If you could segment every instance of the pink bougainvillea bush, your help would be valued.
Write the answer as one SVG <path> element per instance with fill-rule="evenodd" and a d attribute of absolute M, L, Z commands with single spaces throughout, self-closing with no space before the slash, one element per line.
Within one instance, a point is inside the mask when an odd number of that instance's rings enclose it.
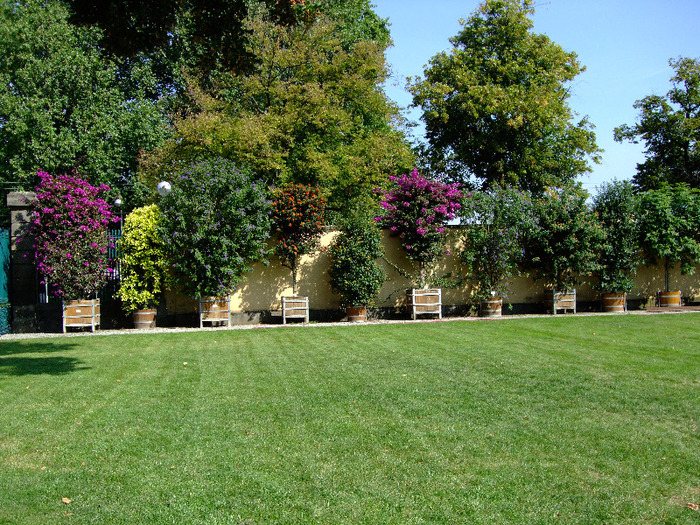
<path fill-rule="evenodd" d="M 53 176 L 45 172 L 38 172 L 40 182 L 36 189 L 36 199 L 29 234 L 34 240 L 35 259 L 38 270 L 50 285 L 53 294 L 67 301 L 92 297 L 105 283 L 110 264 L 107 254 L 109 242 L 106 233 L 110 223 L 119 220 L 111 213 L 109 204 L 98 196 L 102 192 L 110 189 L 106 186 L 94 187 L 77 175 L 65 175 Z"/>
<path fill-rule="evenodd" d="M 409 174 L 390 177 L 391 186 L 387 191 L 378 190 L 382 196 L 381 205 L 385 211 L 385 215 L 376 217 L 376 221 L 398 235 L 409 259 L 419 265 L 420 273 L 419 281 L 421 286 L 425 286 L 425 269 L 445 253 L 446 231 L 445 227 L 448 222 L 456 217 L 463 194 L 458 184 L 446 184 L 426 178 L 415 169 Z"/>

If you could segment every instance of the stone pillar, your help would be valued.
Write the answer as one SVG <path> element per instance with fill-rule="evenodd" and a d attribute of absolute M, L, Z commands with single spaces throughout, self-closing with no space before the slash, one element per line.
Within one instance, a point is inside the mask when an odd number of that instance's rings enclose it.
<path fill-rule="evenodd" d="M 32 239 L 25 236 L 28 230 L 31 217 L 31 210 L 35 197 L 35 192 L 10 192 L 7 196 L 7 205 L 10 211 L 10 218 L 11 222 L 10 231 L 11 266 L 10 301 L 13 317 L 12 330 L 16 333 L 38 332 L 38 325 L 36 304 L 37 282 L 37 273 L 34 262 L 32 243 Z"/>

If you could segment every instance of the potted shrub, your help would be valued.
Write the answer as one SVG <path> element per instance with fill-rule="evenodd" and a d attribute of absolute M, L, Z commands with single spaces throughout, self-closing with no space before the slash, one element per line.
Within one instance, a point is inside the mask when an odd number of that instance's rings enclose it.
<path fill-rule="evenodd" d="M 29 233 L 34 238 L 35 261 L 39 272 L 50 286 L 51 293 L 63 300 L 63 332 L 69 327 L 90 327 L 93 331 L 100 325 L 100 305 L 96 294 L 106 283 L 110 265 L 107 254 L 108 246 L 107 229 L 110 223 L 119 220 L 111 213 L 109 204 L 98 195 L 110 189 L 103 184 L 96 188 L 77 175 L 65 175 L 53 176 L 45 172 L 38 172 L 40 182 L 36 189 L 36 198 Z"/>
<path fill-rule="evenodd" d="M 670 270 L 679 262 L 682 275 L 692 274 L 696 263 L 700 261 L 700 191 L 683 184 L 673 186 L 666 185 L 659 189 L 646 191 L 640 195 L 639 220 L 640 242 L 647 264 L 656 264 L 660 258 L 664 260 L 664 273 L 665 277 L 664 290 L 659 292 L 659 306 L 681 306 L 681 290 L 671 290 L 670 281 Z"/>
<path fill-rule="evenodd" d="M 637 267 L 640 261 L 639 250 L 639 233 L 637 217 L 637 201 L 632 184 L 628 181 L 615 181 L 603 184 L 593 199 L 593 210 L 596 214 L 603 230 L 604 240 L 600 246 L 599 269 L 593 273 L 598 278 L 593 287 L 601 292 L 602 311 L 627 311 L 627 294 L 632 290 Z"/>
<path fill-rule="evenodd" d="M 311 255 L 321 250 L 320 238 L 325 231 L 325 200 L 317 188 L 299 184 L 288 184 L 276 189 L 273 194 L 272 209 L 272 225 L 277 237 L 275 251 L 283 266 L 291 269 L 292 279 L 292 297 L 282 297 L 283 313 L 283 323 L 287 318 L 300 317 L 308 321 L 309 312 L 308 307 L 308 297 L 299 297 L 298 292 L 298 278 L 300 258 L 304 255 Z"/>
<path fill-rule="evenodd" d="M 163 220 L 158 229 L 167 250 L 168 259 L 172 262 L 174 283 L 179 290 L 198 299 L 201 327 L 205 321 L 229 323 L 229 294 L 251 269 L 252 264 L 265 258 L 268 254 L 266 242 L 270 234 L 270 202 L 267 188 L 264 183 L 255 180 L 250 172 L 240 168 L 230 160 L 219 158 L 194 163 L 175 174 L 171 191 L 164 196 L 161 203 Z"/>
<path fill-rule="evenodd" d="M 441 317 L 441 290 L 428 288 L 430 268 L 438 258 L 446 253 L 446 224 L 457 216 L 463 194 L 457 184 L 445 184 L 426 178 L 415 169 L 409 174 L 404 174 L 399 177 L 390 176 L 390 187 L 387 191 L 378 190 L 382 197 L 381 205 L 385 215 L 376 217 L 375 221 L 388 228 L 393 233 L 398 235 L 408 258 L 413 264 L 418 266 L 417 277 L 418 288 L 407 289 L 407 305 L 413 318 L 419 313 L 436 313 Z"/>
<path fill-rule="evenodd" d="M 470 276 L 478 284 L 474 296 L 479 303 L 481 315 L 488 316 L 501 316 L 503 298 L 508 295 L 510 278 L 518 273 L 523 257 L 523 232 L 530 215 L 528 211 L 528 196 L 515 190 L 495 187 L 483 192 L 476 192 L 468 195 L 461 210 L 461 217 L 464 230 L 463 245 L 460 257 Z"/>
<path fill-rule="evenodd" d="M 162 222 L 162 212 L 156 204 L 136 208 L 125 218 L 121 237 L 118 242 L 121 262 L 121 281 L 117 296 L 121 299 L 124 310 L 133 315 L 135 328 L 155 328 L 156 308 L 164 291 L 169 274 L 170 264 L 166 254 L 166 247 L 159 233 L 159 228 Z"/>
<path fill-rule="evenodd" d="M 356 219 L 347 221 L 342 228 L 342 232 L 336 237 L 330 248 L 330 256 L 331 262 L 329 270 L 330 283 L 333 290 L 340 295 L 342 307 L 346 308 L 347 317 L 349 321 L 366 321 L 366 309 L 373 304 L 387 277 L 386 272 L 382 266 L 378 263 L 378 259 L 384 255 L 381 232 L 373 221 L 368 219 Z"/>
<path fill-rule="evenodd" d="M 535 280 L 543 279 L 548 287 L 545 297 L 546 307 L 556 314 L 558 310 L 571 310 L 576 313 L 576 286 L 581 283 L 581 278 L 599 269 L 598 256 L 603 238 L 602 228 L 586 201 L 588 194 L 577 185 L 568 185 L 562 188 L 548 189 L 540 197 L 532 199 L 532 220 L 526 233 L 525 252 L 525 260 L 528 268 L 533 271 Z"/>

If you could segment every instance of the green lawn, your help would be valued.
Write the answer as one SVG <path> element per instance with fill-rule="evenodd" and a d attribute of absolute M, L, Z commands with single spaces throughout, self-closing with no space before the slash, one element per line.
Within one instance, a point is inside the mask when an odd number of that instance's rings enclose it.
<path fill-rule="evenodd" d="M 98 523 L 102 524 L 423 523 L 683 523 L 700 524 L 700 513 L 687 506 L 700 501 L 700 314 L 646 316 L 569 316 L 477 322 L 459 321 L 394 325 L 271 328 L 267 329 L 41 339 L 0 342 L 0 524 Z"/>

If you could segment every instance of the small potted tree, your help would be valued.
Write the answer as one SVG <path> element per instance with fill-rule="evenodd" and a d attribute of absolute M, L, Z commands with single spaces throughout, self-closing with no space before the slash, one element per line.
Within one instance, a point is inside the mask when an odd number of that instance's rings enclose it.
<path fill-rule="evenodd" d="M 515 190 L 495 187 L 487 191 L 468 194 L 461 211 L 462 225 L 464 229 L 463 246 L 460 257 L 469 274 L 478 284 L 474 295 L 480 305 L 480 311 L 482 316 L 501 316 L 503 298 L 507 296 L 509 288 L 509 279 L 518 272 L 523 259 L 523 233 L 530 216 L 528 212 L 529 200 L 526 195 Z"/>
<path fill-rule="evenodd" d="M 133 316 L 135 329 L 144 329 L 156 327 L 156 309 L 169 277 L 170 263 L 167 257 L 165 244 L 158 232 L 162 222 L 162 213 L 157 205 L 153 204 L 135 209 L 125 218 L 122 235 L 118 242 L 119 251 L 121 255 L 121 281 L 117 296 L 121 299 L 124 310 Z"/>
<path fill-rule="evenodd" d="M 418 267 L 417 276 L 418 288 L 407 289 L 407 304 L 413 319 L 419 313 L 436 313 L 441 317 L 441 289 L 428 289 L 430 268 L 445 253 L 446 235 L 446 224 L 457 216 L 463 194 L 457 184 L 445 184 L 426 178 L 415 169 L 409 174 L 405 174 L 399 177 L 390 176 L 390 188 L 385 191 L 378 190 L 382 197 L 381 205 L 385 215 L 374 218 L 378 223 L 389 228 L 392 233 L 399 235 L 403 247 L 409 260 Z"/>
<path fill-rule="evenodd" d="M 161 204 L 164 217 L 159 229 L 174 271 L 174 282 L 178 289 L 199 300 L 199 323 L 229 323 L 229 294 L 251 269 L 252 264 L 265 258 L 268 254 L 266 242 L 270 234 L 270 202 L 267 188 L 264 183 L 255 180 L 249 172 L 240 168 L 230 160 L 219 158 L 194 163 L 178 172 L 172 182 L 172 190 L 163 197 Z"/>
<path fill-rule="evenodd" d="M 593 200 L 593 210 L 597 215 L 603 230 L 604 238 L 600 248 L 599 269 L 593 273 L 598 278 L 593 287 L 601 292 L 601 302 L 603 311 L 618 312 L 627 310 L 627 294 L 633 289 L 636 270 L 640 262 L 637 211 L 637 201 L 632 184 L 627 181 L 615 181 L 602 185 Z"/>
<path fill-rule="evenodd" d="M 63 331 L 70 327 L 90 327 L 93 332 L 100 323 L 100 302 L 97 294 L 106 283 L 110 264 L 107 254 L 109 245 L 107 230 L 109 224 L 119 220 L 111 213 L 109 204 L 98 195 L 110 189 L 106 185 L 93 186 L 76 174 L 53 176 L 45 172 L 38 172 L 40 182 L 36 190 L 36 199 L 29 234 L 34 238 L 35 260 L 38 271 L 50 285 L 51 293 L 63 300 Z"/>
<path fill-rule="evenodd" d="M 681 274 L 685 275 L 694 273 L 694 264 L 700 261 L 700 191 L 689 188 L 685 183 L 673 186 L 665 186 L 656 190 L 649 190 L 640 195 L 639 221 L 640 233 L 640 244 L 648 264 L 656 264 L 660 258 L 664 260 L 664 290 L 658 293 L 658 305 L 664 307 L 682 305 L 682 290 L 671 290 L 670 271 L 676 264 L 680 264 Z"/>
<path fill-rule="evenodd" d="M 298 296 L 298 285 L 299 263 L 302 256 L 313 254 L 321 250 L 320 239 L 325 230 L 325 200 L 316 187 L 298 184 L 289 184 L 274 190 L 272 205 L 272 224 L 277 237 L 275 251 L 283 265 L 291 270 L 292 282 L 292 297 L 282 297 L 283 324 L 289 318 L 302 318 L 308 322 L 309 318 L 309 310 L 308 297 Z"/>
<path fill-rule="evenodd" d="M 364 322 L 367 317 L 367 307 L 373 304 L 387 277 L 386 272 L 382 266 L 378 263 L 378 259 L 384 255 L 381 232 L 373 221 L 369 219 L 353 219 L 346 221 L 342 228 L 342 232 L 335 238 L 330 250 L 331 263 L 329 273 L 331 287 L 341 297 L 341 306 L 346 307 L 348 321 Z"/>
<path fill-rule="evenodd" d="M 533 200 L 532 207 L 533 220 L 527 230 L 525 260 L 529 269 L 533 271 L 536 280 L 541 279 L 545 281 L 548 287 L 545 297 L 545 304 L 548 310 L 555 314 L 559 311 L 571 310 L 576 313 L 576 286 L 582 282 L 581 278 L 589 275 L 599 268 L 598 257 L 603 236 L 602 228 L 592 211 L 586 203 L 587 193 L 576 185 L 568 185 L 562 188 L 546 190 L 542 196 Z"/>

